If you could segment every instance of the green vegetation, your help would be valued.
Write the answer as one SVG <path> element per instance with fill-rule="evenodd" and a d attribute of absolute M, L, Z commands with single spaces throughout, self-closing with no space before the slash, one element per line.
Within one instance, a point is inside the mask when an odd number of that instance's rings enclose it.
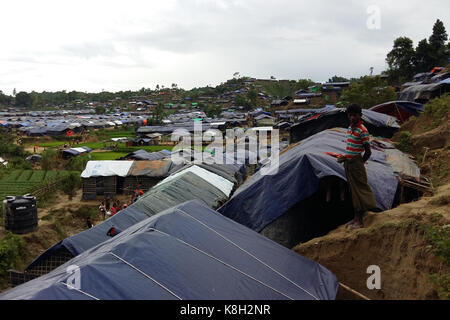
<path fill-rule="evenodd" d="M 91 156 L 90 160 L 115 160 L 126 155 L 128 153 L 120 152 L 96 152 L 90 154 Z"/>
<path fill-rule="evenodd" d="M 314 84 L 316 83 L 309 79 L 301 79 L 297 81 L 293 80 L 289 81 L 280 81 L 267 84 L 263 86 L 263 90 L 268 94 L 279 99 L 280 99 L 286 96 L 291 96 L 297 91 L 301 89 L 306 89 L 310 86 L 316 85 Z"/>
<path fill-rule="evenodd" d="M 411 79 L 414 74 L 421 72 L 429 72 L 433 67 L 447 65 L 447 55 L 444 51 L 450 48 L 446 42 L 448 38 L 443 22 L 437 19 L 433 27 L 432 33 L 428 40 L 423 38 L 414 49 L 412 40 L 407 37 L 400 37 L 394 40 L 393 49 L 387 54 L 386 61 L 389 66 L 387 73 L 391 82 L 398 84 L 402 83 Z"/>
<path fill-rule="evenodd" d="M 395 100 L 397 96 L 394 89 L 392 87 L 388 87 L 387 82 L 381 79 L 380 76 L 371 77 L 367 76 L 359 80 L 352 81 L 348 89 L 343 92 L 340 100 L 345 107 L 351 103 L 356 103 L 360 104 L 362 108 L 369 108 L 382 103 L 390 101 Z"/>
<path fill-rule="evenodd" d="M 435 212 L 432 215 L 430 224 L 423 224 L 419 225 L 419 229 L 423 231 L 429 245 L 431 252 L 447 266 L 450 264 L 450 229 L 449 225 L 445 225 L 445 221 L 442 214 Z M 450 276 L 447 274 L 440 273 L 435 273 L 430 275 L 431 280 L 433 281 L 436 287 L 436 291 L 440 299 L 450 299 Z"/>
<path fill-rule="evenodd" d="M 5 286 L 7 282 L 7 270 L 12 269 L 17 269 L 21 262 L 22 262 L 21 258 L 26 254 L 25 249 L 26 251 L 25 241 L 19 236 L 7 231 L 5 237 L 0 240 L 0 286 Z"/>
<path fill-rule="evenodd" d="M 450 227 L 443 227 L 432 225 L 423 224 L 419 227 L 423 230 L 428 241 L 431 245 L 433 254 L 447 264 L 450 263 Z"/>
<path fill-rule="evenodd" d="M 58 164 L 56 160 L 58 156 L 57 151 L 53 149 L 47 149 L 49 150 L 45 150 L 41 155 L 42 157 L 40 162 L 41 164 L 41 168 L 44 170 L 50 170 L 57 167 Z"/>
<path fill-rule="evenodd" d="M 429 130 L 437 127 L 445 121 L 449 120 L 450 112 L 450 94 L 445 92 L 441 97 L 433 99 L 424 105 L 423 109 L 425 114 L 430 116 L 433 118 L 432 122 L 432 126 L 428 128 Z"/>
<path fill-rule="evenodd" d="M 436 287 L 436 291 L 438 295 L 439 299 L 446 300 L 450 299 L 450 275 L 443 275 L 436 273 L 430 275 L 430 279 L 432 280 Z"/>
<path fill-rule="evenodd" d="M 22 195 L 27 193 L 31 193 L 35 190 L 44 187 L 45 185 L 65 176 L 71 173 L 70 171 L 50 171 L 28 170 L 12 170 L 9 174 L 5 175 L 0 181 L 0 199 L 2 200 L 9 195 L 13 196 Z M 79 175 L 79 171 L 75 173 Z"/>
<path fill-rule="evenodd" d="M 396 147 L 400 150 L 404 152 L 411 152 L 413 149 L 413 145 L 411 137 L 411 133 L 408 131 L 401 131 L 399 135 L 399 141 L 396 145 Z"/>
<path fill-rule="evenodd" d="M 67 236 L 65 232 L 63 230 L 59 221 L 60 220 L 55 220 L 53 224 L 53 227 L 57 234 L 58 234 L 59 238 L 59 240 L 62 240 L 66 238 Z"/>
<path fill-rule="evenodd" d="M 70 201 L 73 197 L 76 193 L 76 190 L 80 188 L 81 186 L 81 178 L 79 174 L 80 173 L 72 172 L 67 175 L 67 176 L 63 177 L 61 184 L 61 187 L 64 193 L 68 195 Z"/>

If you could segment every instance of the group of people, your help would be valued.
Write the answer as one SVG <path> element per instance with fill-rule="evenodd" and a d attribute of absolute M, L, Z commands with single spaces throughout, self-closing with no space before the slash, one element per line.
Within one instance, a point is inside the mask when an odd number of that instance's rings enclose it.
<path fill-rule="evenodd" d="M 134 203 L 138 198 L 144 194 L 143 190 L 141 189 L 140 185 L 138 185 L 131 196 L 129 202 L 127 203 L 123 203 L 123 205 L 119 199 L 112 200 L 107 196 L 104 201 L 103 200 L 99 206 L 99 210 L 104 220 L 108 217 L 112 217 L 113 216 L 121 210 L 126 208 L 130 205 Z"/>
<path fill-rule="evenodd" d="M 112 201 L 112 203 L 108 197 L 105 197 L 107 198 L 103 201 L 102 201 L 99 207 L 99 210 L 102 215 L 105 221 L 106 217 L 111 217 L 121 210 L 126 208 L 128 205 L 127 203 L 121 204 L 120 200 L 118 199 Z"/>

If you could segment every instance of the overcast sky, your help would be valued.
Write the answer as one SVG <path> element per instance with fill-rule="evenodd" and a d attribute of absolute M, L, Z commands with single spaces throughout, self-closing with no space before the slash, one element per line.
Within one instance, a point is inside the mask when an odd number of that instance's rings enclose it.
<path fill-rule="evenodd" d="M 154 89 L 157 84 L 167 86 L 175 83 L 185 89 L 208 85 L 215 86 L 228 79 L 237 71 L 243 76 L 262 78 L 293 79 L 307 78 L 322 82 L 334 75 L 357 77 L 369 73 L 369 68 L 374 66 L 374 74 L 378 74 L 386 68 L 385 58 L 396 37 L 407 36 L 416 43 L 431 34 L 433 25 L 437 18 L 443 21 L 448 33 L 450 29 L 450 2 L 442 0 L 413 1 L 319 0 L 145 0 L 109 1 L 97 0 L 41 0 L 37 1 L 1 0 L 0 5 L 0 90 L 10 95 L 15 87 L 17 91 L 39 91 L 76 90 L 88 92 L 134 90 L 144 87 Z"/>

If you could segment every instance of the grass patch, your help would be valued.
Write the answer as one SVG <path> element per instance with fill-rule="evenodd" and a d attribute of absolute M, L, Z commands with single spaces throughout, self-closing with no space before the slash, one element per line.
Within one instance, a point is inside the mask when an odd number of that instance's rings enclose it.
<path fill-rule="evenodd" d="M 427 131 L 437 127 L 444 122 L 448 118 L 448 114 L 450 111 L 450 93 L 442 94 L 439 98 L 434 98 L 424 105 L 423 109 L 425 114 L 429 115 L 433 118 L 431 126 L 427 130 Z"/>
<path fill-rule="evenodd" d="M 8 231 L 3 239 L 0 239 L 0 282 L 2 286 L 7 284 L 8 279 L 7 278 L 8 275 L 7 270 L 10 269 L 17 269 L 21 262 L 22 262 L 21 257 L 25 256 L 26 252 L 26 247 L 25 242 L 23 238 Z"/>
<path fill-rule="evenodd" d="M 74 147 L 84 147 L 82 146 L 88 147 L 94 150 L 97 149 L 101 149 L 106 147 L 110 145 L 112 143 L 108 142 L 85 142 L 87 143 L 83 143 L 75 145 Z"/>
<path fill-rule="evenodd" d="M 401 131 L 399 135 L 399 142 L 396 143 L 396 147 L 400 150 L 404 152 L 411 152 L 413 149 L 413 145 L 411 137 L 411 133 L 408 131 Z"/>
<path fill-rule="evenodd" d="M 448 264 L 450 263 L 450 228 L 426 224 L 421 224 L 419 227 L 424 233 L 427 240 L 431 245 L 433 254 L 445 263 Z M 437 213 L 435 219 L 436 222 L 440 219 Z"/>
<path fill-rule="evenodd" d="M 57 220 L 53 223 L 53 227 L 57 234 L 58 234 L 59 238 L 59 240 L 62 240 L 66 238 L 67 236 L 65 232 L 63 230 L 59 221 Z"/>
<path fill-rule="evenodd" d="M 431 274 L 430 277 L 433 283 L 435 284 L 437 293 L 439 298 L 443 300 L 447 300 L 450 299 L 450 275 L 443 275 L 435 273 L 436 274 Z"/>
<path fill-rule="evenodd" d="M 90 154 L 91 156 L 90 160 L 115 160 L 126 155 L 129 153 L 121 152 L 96 152 Z"/>

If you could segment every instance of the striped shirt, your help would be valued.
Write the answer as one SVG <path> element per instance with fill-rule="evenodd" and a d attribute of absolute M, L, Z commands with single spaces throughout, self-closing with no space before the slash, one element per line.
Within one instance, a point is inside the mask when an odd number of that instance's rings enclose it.
<path fill-rule="evenodd" d="M 351 124 L 347 131 L 347 144 L 345 153 L 345 157 L 349 159 L 361 154 L 365 150 L 363 144 L 369 144 L 369 135 L 368 131 L 364 125 L 362 121 L 361 121 L 355 125 Z"/>

